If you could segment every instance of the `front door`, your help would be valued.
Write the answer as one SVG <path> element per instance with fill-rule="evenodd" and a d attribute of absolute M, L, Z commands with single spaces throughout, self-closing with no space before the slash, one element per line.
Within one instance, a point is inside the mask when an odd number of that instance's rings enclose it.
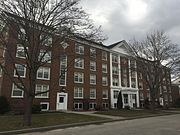
<path fill-rule="evenodd" d="M 57 105 L 56 110 L 67 110 L 67 93 L 57 93 Z"/>

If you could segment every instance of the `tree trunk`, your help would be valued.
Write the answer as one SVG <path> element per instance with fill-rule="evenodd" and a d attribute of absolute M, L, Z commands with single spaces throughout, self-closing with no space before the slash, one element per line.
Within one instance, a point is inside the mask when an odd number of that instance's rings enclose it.
<path fill-rule="evenodd" d="M 24 110 L 25 108 L 24 113 L 24 118 L 23 125 L 26 126 L 31 126 L 32 120 L 32 107 L 33 97 L 29 95 L 28 94 L 26 98 L 25 96 L 25 105 Z"/>

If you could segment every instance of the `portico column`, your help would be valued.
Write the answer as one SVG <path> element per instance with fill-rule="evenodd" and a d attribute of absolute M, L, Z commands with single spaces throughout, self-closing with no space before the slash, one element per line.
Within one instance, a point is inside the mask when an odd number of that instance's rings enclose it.
<path fill-rule="evenodd" d="M 137 91 L 136 94 L 136 100 L 137 106 L 139 109 L 139 91 Z"/>

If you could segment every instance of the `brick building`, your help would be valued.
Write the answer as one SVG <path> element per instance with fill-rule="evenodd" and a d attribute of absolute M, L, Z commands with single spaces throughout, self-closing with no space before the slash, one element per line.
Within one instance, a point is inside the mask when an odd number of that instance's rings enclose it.
<path fill-rule="evenodd" d="M 140 74 L 136 71 L 131 71 L 132 67 L 138 67 L 133 54 L 129 53 L 129 46 L 124 40 L 108 46 L 104 46 L 103 44 L 93 42 L 79 37 L 73 38 L 68 38 L 66 41 L 58 42 L 58 47 L 55 39 L 60 38 L 56 35 L 46 35 L 46 39 L 43 43 L 44 46 L 42 50 L 47 47 L 51 48 L 49 52 L 42 58 L 49 61 L 38 69 L 36 79 L 36 92 L 41 92 L 49 90 L 49 92 L 35 96 L 34 100 L 34 104 L 41 104 L 43 111 L 50 110 L 87 110 L 102 109 L 117 108 L 117 98 L 120 91 L 122 92 L 123 107 L 128 106 L 131 108 L 143 107 L 144 99 L 150 96 L 147 87 Z M 17 74 L 22 78 L 25 84 L 28 84 L 28 69 L 26 69 L 26 60 L 23 46 L 19 43 L 20 39 L 17 31 L 15 35 L 10 29 L 8 29 L 7 39 L 8 41 L 8 48 L 4 49 L 0 49 L 1 60 L 5 65 L 13 80 L 18 81 Z M 24 106 L 24 92 L 16 86 L 1 69 L 0 80 L 0 95 L 7 97 L 13 110 L 23 110 Z M 166 72 L 168 73 L 164 80 L 163 92 L 160 90 L 158 97 L 161 102 L 161 105 L 168 104 L 172 101 L 170 85 L 170 72 Z M 14 61 L 10 60 L 13 56 Z M 42 35 L 38 37 L 36 38 L 41 38 Z M 11 55 L 7 54 L 10 52 Z M 14 67 L 16 67 L 16 71 Z"/>

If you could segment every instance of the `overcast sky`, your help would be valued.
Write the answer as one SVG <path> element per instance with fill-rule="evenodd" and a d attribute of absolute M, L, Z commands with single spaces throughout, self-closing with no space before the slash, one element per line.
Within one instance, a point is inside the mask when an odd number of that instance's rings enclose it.
<path fill-rule="evenodd" d="M 105 35 L 107 35 L 109 39 L 104 43 L 108 45 L 121 40 L 126 40 L 128 41 L 134 38 L 139 39 L 143 39 L 146 34 L 155 30 L 164 30 L 168 36 L 169 36 L 173 43 L 177 43 L 180 44 L 180 0 L 81 0 L 81 5 L 86 12 L 90 14 L 91 19 L 93 19 L 96 25 L 101 25 Z"/>

